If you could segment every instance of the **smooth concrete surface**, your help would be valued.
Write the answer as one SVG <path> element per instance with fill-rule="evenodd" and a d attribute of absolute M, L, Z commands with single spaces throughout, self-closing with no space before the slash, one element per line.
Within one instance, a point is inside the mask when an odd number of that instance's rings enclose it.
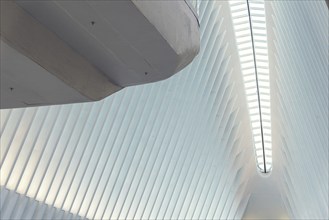
<path fill-rule="evenodd" d="M 76 90 L 85 97 L 90 100 L 99 100 L 121 89 L 108 80 L 109 78 L 83 57 L 75 51 L 55 34 L 40 23 L 13 1 L 1 1 L 1 39 L 8 45 L 24 55 L 72 88 Z M 23 73 L 27 77 L 31 77 L 28 70 Z M 1 75 L 7 74 L 6 72 L 2 72 Z M 33 80 L 37 81 L 41 79 L 36 78 Z M 42 103 L 42 99 L 37 102 Z M 61 103 L 52 103 L 56 105 Z M 8 64 L 3 62 L 2 65 Z M 44 83 L 42 81 L 38 83 Z"/>

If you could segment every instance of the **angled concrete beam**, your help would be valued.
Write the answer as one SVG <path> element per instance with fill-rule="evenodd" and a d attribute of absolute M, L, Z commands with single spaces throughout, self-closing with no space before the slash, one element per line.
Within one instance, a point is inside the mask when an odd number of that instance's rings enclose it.
<path fill-rule="evenodd" d="M 69 47 L 69 46 L 55 34 L 41 24 L 13 1 L 1 1 L 1 40 L 35 62 L 69 86 L 76 90 L 91 101 L 100 100 L 121 89 L 122 88 L 112 83 L 105 74 L 92 65 L 89 61 Z"/>

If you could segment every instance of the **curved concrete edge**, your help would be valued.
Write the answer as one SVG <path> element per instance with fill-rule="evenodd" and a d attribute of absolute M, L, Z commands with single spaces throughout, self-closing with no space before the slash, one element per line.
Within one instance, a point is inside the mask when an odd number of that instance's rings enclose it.
<path fill-rule="evenodd" d="M 188 65 L 196 56 L 199 53 L 200 47 L 199 21 L 195 13 L 185 1 L 140 1 L 132 0 L 133 3 L 138 9 L 158 31 L 176 53 L 178 56 L 175 72 L 178 72 Z"/>

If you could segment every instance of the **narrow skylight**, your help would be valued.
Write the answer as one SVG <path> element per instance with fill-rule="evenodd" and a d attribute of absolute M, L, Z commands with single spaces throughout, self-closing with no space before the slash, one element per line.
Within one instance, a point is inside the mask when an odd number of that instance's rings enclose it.
<path fill-rule="evenodd" d="M 263 173 L 269 173 L 272 169 L 272 157 L 271 134 L 271 122 L 270 99 L 270 87 L 269 76 L 268 57 L 267 38 L 265 12 L 264 0 L 230 0 L 230 5 L 237 45 L 244 82 L 248 105 L 254 143 L 256 161 L 259 171 Z"/>

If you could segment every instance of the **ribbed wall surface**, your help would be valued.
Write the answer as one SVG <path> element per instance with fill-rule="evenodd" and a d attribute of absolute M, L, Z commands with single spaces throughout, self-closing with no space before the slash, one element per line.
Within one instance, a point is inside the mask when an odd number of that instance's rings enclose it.
<path fill-rule="evenodd" d="M 64 211 L 51 206 L 44 203 L 39 202 L 28 197 L 24 195 L 21 195 L 14 191 L 9 190 L 1 186 L 1 198 L 0 196 L 1 201 L 0 206 L 1 204 L 1 209 L 0 218 L 4 220 L 9 219 L 57 219 L 61 220 L 66 219 L 82 219 L 81 217 Z"/>
<path fill-rule="evenodd" d="M 328 167 L 328 150 L 329 146 L 328 139 L 329 92 L 328 47 L 328 35 L 329 31 L 328 20 L 328 10 L 325 1 L 274 1 L 270 3 L 271 8 L 271 32 L 274 38 L 272 62 L 272 87 L 274 118 L 276 123 L 273 134 L 275 134 L 273 148 L 278 148 L 282 150 L 281 190 L 284 201 L 292 219 L 328 219 L 328 193 Z"/>
<path fill-rule="evenodd" d="M 102 101 L 95 103 L 69 105 L 9 110 L 1 110 L 1 185 L 8 189 L 54 207 L 92 219 L 212 219 L 241 218 L 249 195 L 245 191 L 248 180 L 248 170 L 255 169 L 250 126 L 241 76 L 235 46 L 228 3 L 220 1 L 201 1 L 199 8 L 201 39 L 201 51 L 197 58 L 183 71 L 166 81 L 142 86 L 127 88 Z M 13 210 L 18 207 L 19 201 L 10 205 Z"/>

